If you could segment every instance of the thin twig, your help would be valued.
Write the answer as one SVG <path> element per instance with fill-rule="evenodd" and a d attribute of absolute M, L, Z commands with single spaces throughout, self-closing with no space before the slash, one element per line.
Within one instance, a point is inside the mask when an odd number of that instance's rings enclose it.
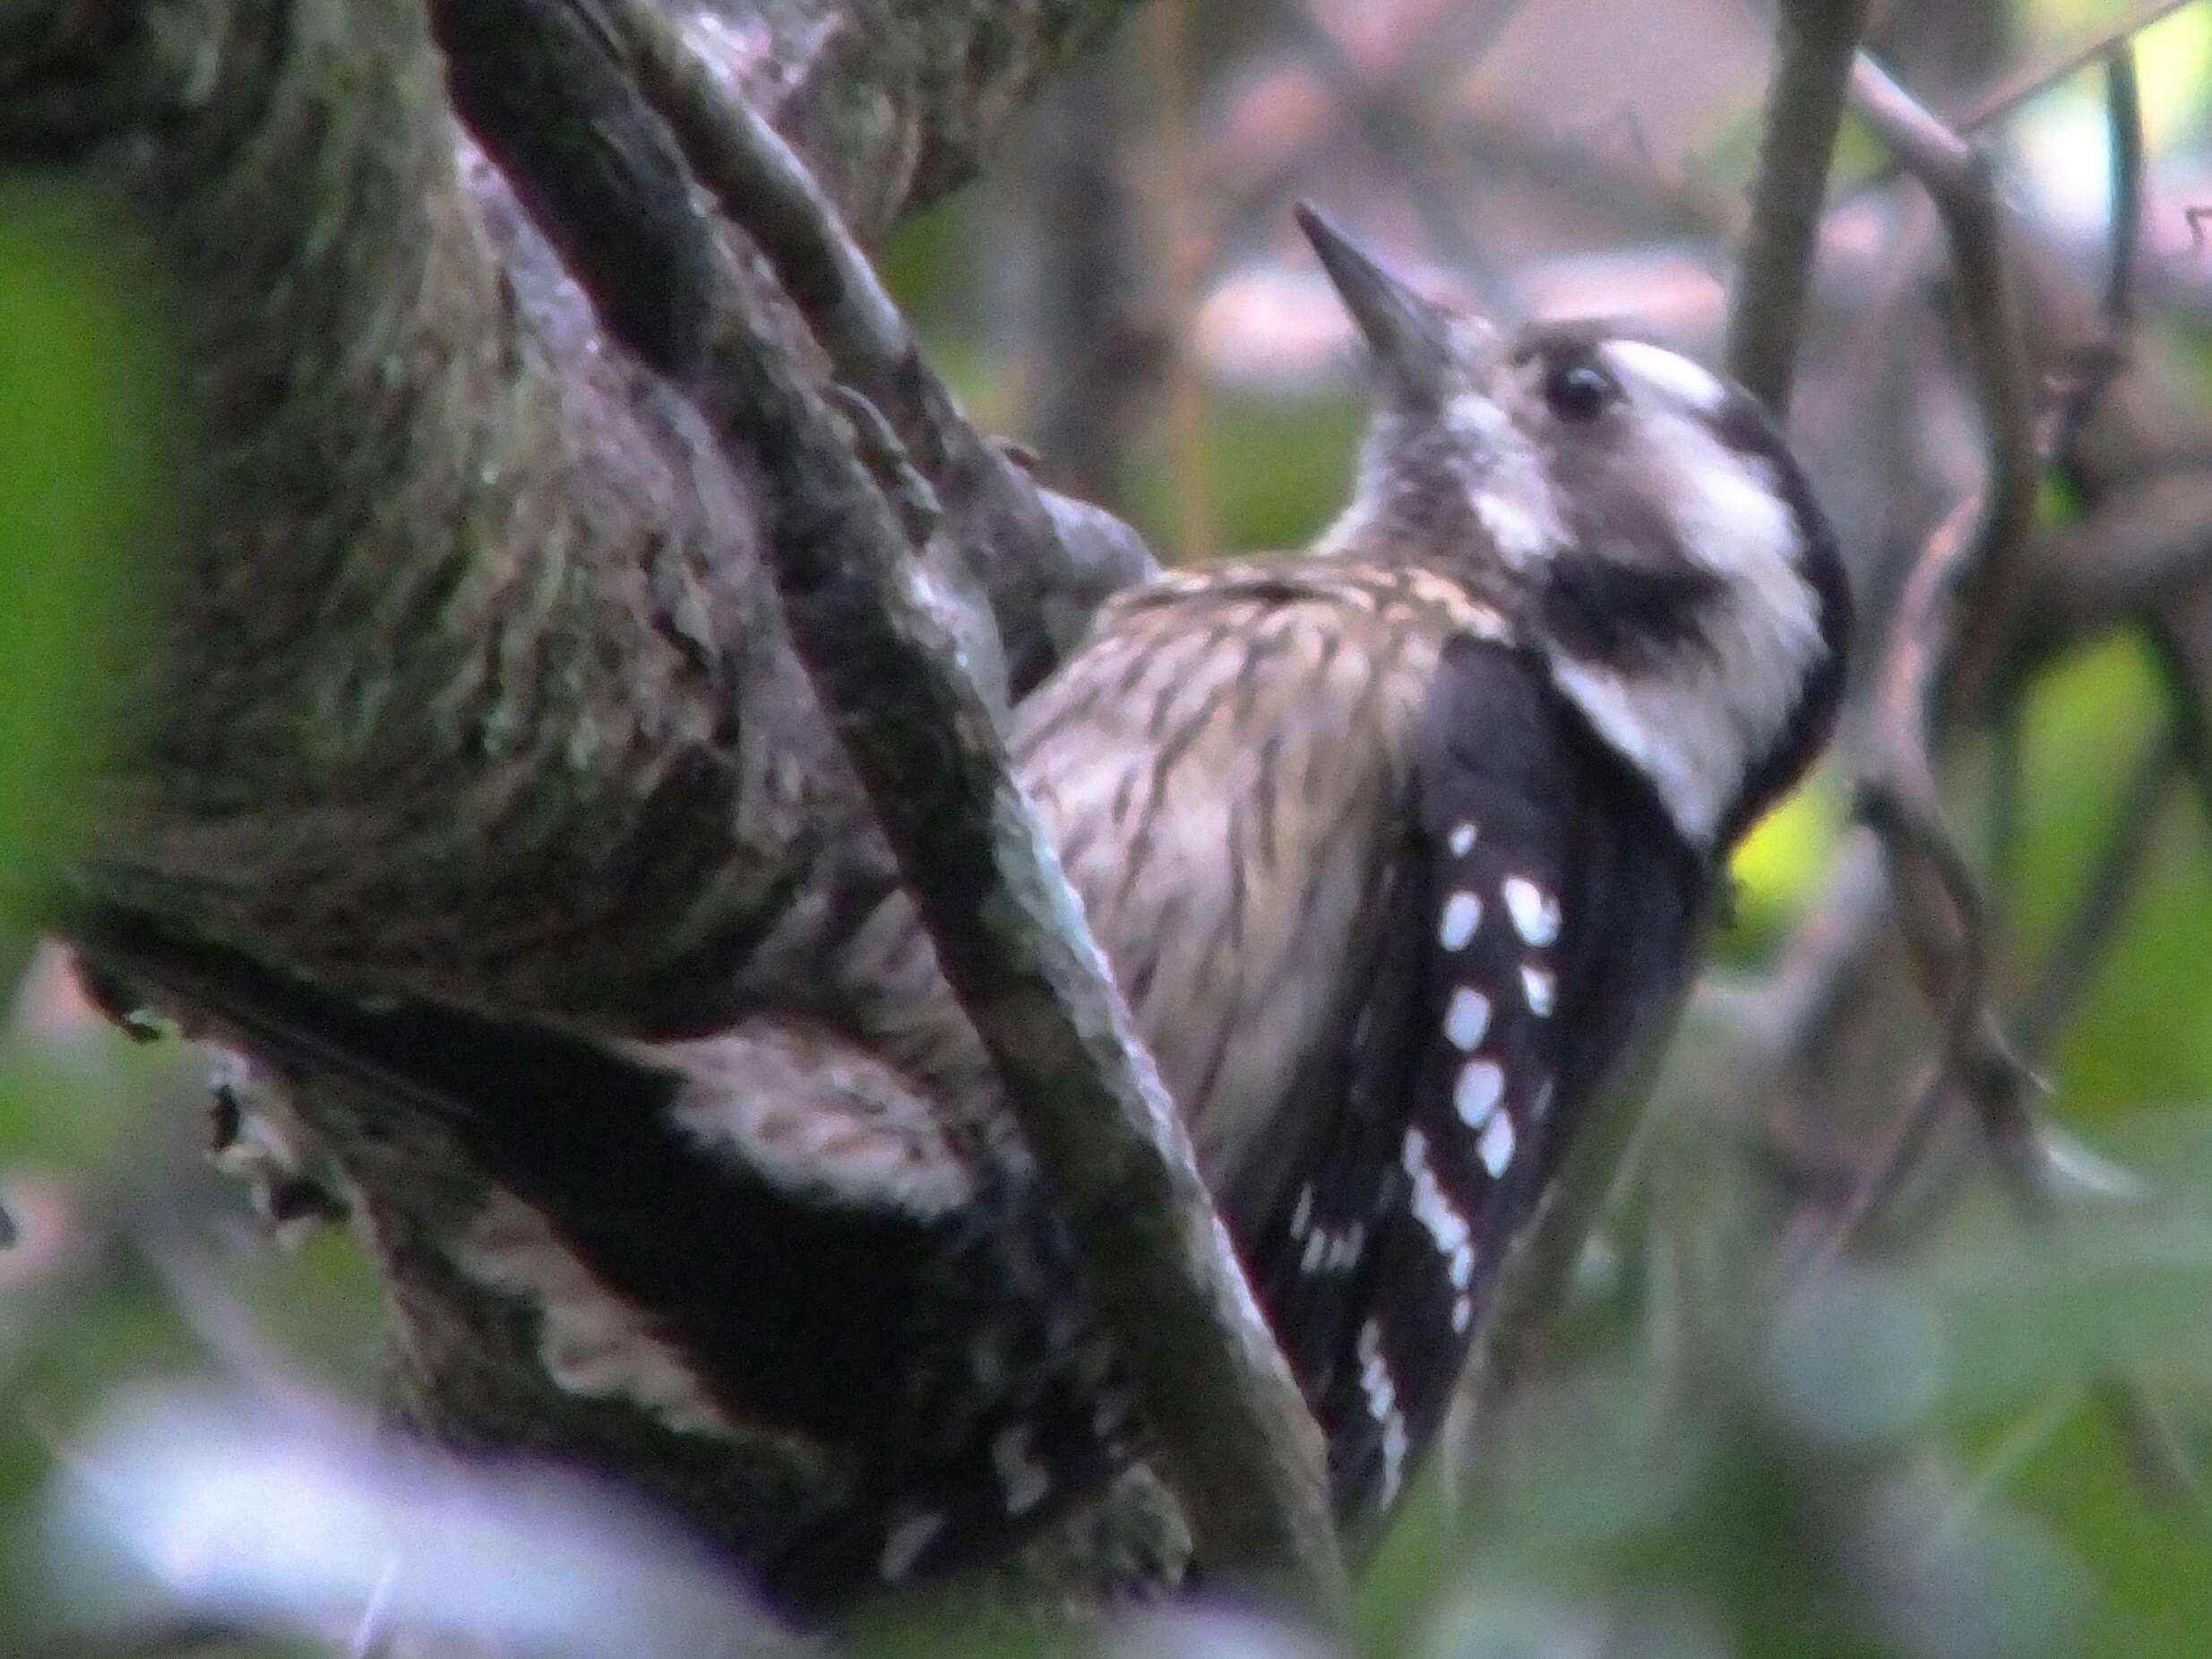
<path fill-rule="evenodd" d="M 2127 1445 L 2138 1480 L 2168 1513 L 2184 1517 L 2201 1526 L 2212 1526 L 2212 1495 L 2196 1457 L 2147 1384 L 2134 1378 L 2107 1379 L 2093 1387 L 2093 1397 L 2111 1417 Z"/>
<path fill-rule="evenodd" d="M 1327 1496 L 1320 1434 L 1248 1289 L 1199 1173 L 1187 1135 L 1136 1035 L 1071 888 L 1012 777 L 993 713 L 913 580 L 916 551 L 856 449 L 854 430 L 782 337 L 753 312 L 743 277 L 711 236 L 701 260 L 714 327 L 684 389 L 764 490 L 764 547 L 796 650 L 866 794 L 953 988 L 1006 1085 L 1006 1097 L 1076 1242 L 1085 1279 L 1134 1386 L 1209 1569 L 1289 1593 L 1334 1616 L 1347 1593 Z M 767 126 L 685 70 L 634 0 L 592 0 L 675 117 L 684 151 L 660 188 L 687 196 L 692 162 L 738 224 L 818 287 L 812 302 L 848 355 L 895 381 L 920 364 L 902 321 L 889 313 L 818 191 Z M 564 13 L 582 0 L 546 0 L 516 21 Z"/>
<path fill-rule="evenodd" d="M 2199 0 L 2148 0 L 2122 20 L 2047 63 L 2017 73 L 1979 97 L 1950 118 L 1949 125 L 1960 135 L 1977 134 L 2099 59 L 2106 57 L 2140 33 Z M 1846 190 L 1838 192 L 1836 206 L 1839 208 L 1870 191 L 1892 182 L 1906 170 L 1901 161 L 1892 159 Z"/>
<path fill-rule="evenodd" d="M 2206 824 L 2212 827 L 2212 692 L 2170 618 L 2156 615 L 2146 625 L 2146 634 L 2162 688 L 2181 768 Z"/>
<path fill-rule="evenodd" d="M 1163 251 L 1158 288 L 1169 344 L 1163 367 L 1166 434 L 1172 461 L 1169 482 L 1178 563 L 1203 559 L 1215 549 L 1218 534 L 1211 439 L 1207 417 L 1208 392 L 1187 345 L 1205 271 L 1190 196 L 1192 156 L 1186 67 L 1189 20 L 1185 0 L 1161 0 L 1140 22 L 1146 71 L 1158 127 L 1147 192 L 1155 220 L 1154 242 Z"/>
<path fill-rule="evenodd" d="M 1284 8 L 1284 24 L 1333 94 L 1338 107 L 1374 159 L 1388 168 L 1415 211 L 1428 247 L 1467 283 L 1479 306 L 1494 317 L 1513 318 L 1525 309 L 1512 284 L 1482 254 L 1469 236 L 1465 220 L 1464 179 L 1442 176 L 1434 165 L 1429 124 L 1399 86 L 1407 67 L 1373 81 L 1331 30 L 1301 4 Z M 1404 54 L 1424 77 L 1434 73 L 1434 47 L 1424 37 Z"/>
<path fill-rule="evenodd" d="M 2016 1024 L 2022 1053 L 2039 1057 L 2079 1001 L 2119 926 L 2155 840 L 2160 812 L 2177 782 L 2188 782 L 2208 823 L 2212 823 L 2212 734 L 2207 730 L 2206 692 L 2168 623 L 2154 617 L 2144 631 L 2164 696 L 2166 725 L 2140 761 L 2113 820 L 2106 848 Z"/>
<path fill-rule="evenodd" d="M 1867 0 L 1783 0 L 1777 9 L 1774 65 L 1763 110 L 1759 168 L 1752 190 L 1751 217 L 1730 299 L 1725 359 L 1729 371 L 1779 419 L 1786 417 L 1798 342 L 1821 216 L 1821 207 L 1853 58 L 1868 13 Z"/>
<path fill-rule="evenodd" d="M 1126 54 L 1114 53 L 1073 68 L 1040 106 L 1033 155 L 1024 164 L 1031 244 L 1024 265 L 1024 399 L 1029 433 L 1059 479 L 1081 494 L 1115 508 L 1126 497 L 1134 443 L 1157 400 L 1166 340 L 1149 312 L 1144 289 L 1149 258 L 1140 233 L 1130 158 L 1132 67 Z"/>
<path fill-rule="evenodd" d="M 1047 492 L 997 443 L 976 427 L 922 353 L 908 324 L 803 159 L 758 113 L 726 90 L 658 7 L 636 0 L 594 0 L 594 10 L 617 36 L 647 102 L 672 130 L 684 159 L 722 208 L 763 253 L 831 361 L 834 375 L 876 406 L 952 520 L 968 556 L 990 562 L 1006 647 L 1010 691 L 1017 698 L 1050 671 L 1075 629 L 1045 607 L 1046 582 L 1019 580 L 1019 572 L 1081 572 L 1093 598 L 1157 573 L 1157 563 L 1135 531 L 1103 510 Z M 1010 600 L 1038 614 L 1007 615 Z"/>
<path fill-rule="evenodd" d="M 2144 206 L 2145 133 L 2136 51 L 2131 40 L 2115 47 L 2106 63 L 2107 118 L 2110 154 L 2109 266 L 2103 308 L 2107 322 L 2116 333 L 2123 333 L 2133 322 Z"/>
<path fill-rule="evenodd" d="M 1935 1071 L 1836 1232 L 1838 1244 L 1885 1205 L 1954 1091 L 1972 1104 L 2024 1209 L 2038 1216 L 2050 1209 L 2027 1102 L 2036 1082 L 2007 1042 L 1992 1003 L 1990 926 L 1974 876 L 1946 827 L 1930 737 L 1965 683 L 1986 672 L 1988 657 L 1962 654 L 1958 618 L 1976 614 L 2014 564 L 2029 523 L 2038 462 L 2023 348 L 1991 166 L 1861 54 L 1852 77 L 1852 106 L 1930 193 L 1945 227 L 1968 367 L 1986 426 L 1987 480 L 1928 540 L 1900 598 L 1889 655 L 1881 671 L 1876 769 L 1861 787 L 1861 813 L 1877 833 L 1898 900 L 1896 915 L 1926 993 L 1942 1011 L 1942 1036 Z"/>
<path fill-rule="evenodd" d="M 2081 350 L 2078 375 L 2060 402 L 2044 450 L 2061 476 L 2084 483 L 2076 451 L 2083 428 L 2124 364 L 2135 315 L 2135 288 L 2142 228 L 2144 142 L 2139 87 L 2132 41 L 2115 46 L 2106 61 L 2108 147 L 2110 154 L 2107 276 L 2102 305 L 2102 338 Z M 2010 878 L 2018 815 L 2023 712 L 2016 694 L 1999 713 L 1998 741 L 1993 749 L 1990 868 L 2000 883 Z M 2039 1053 L 2053 1021 L 2070 1005 L 2072 993 L 2050 979 L 2023 1019 L 2024 1052 Z M 2118 830 L 2123 839 L 2135 830 L 2124 821 Z M 2113 892 L 2103 901 L 2118 906 L 2122 895 Z M 2062 955 L 2053 961 L 2054 972 L 2066 962 Z M 2087 924 L 2096 912 L 2085 911 L 2079 919 Z"/>
<path fill-rule="evenodd" d="M 2082 895 L 2048 955 L 2043 972 L 2015 1019 L 2016 1038 L 2021 1053 L 2032 1060 L 2045 1053 L 2052 1038 L 2078 1005 L 2126 914 L 2155 841 L 2160 814 L 2182 769 L 2182 740 L 2171 728 L 2161 733 L 2138 766 L 2113 820 L 2109 838 Z"/>
<path fill-rule="evenodd" d="M 1524 8 L 1527 0 L 1470 0 L 1436 12 L 1434 22 L 1405 47 L 1367 96 L 1370 105 L 1412 108 L 1436 91 L 1440 83 L 1462 84 Z M 1273 159 L 1264 176 L 1238 191 L 1241 199 L 1219 213 L 1196 264 L 1209 270 L 1249 239 L 1278 234 L 1285 197 L 1309 188 L 1357 135 L 1342 103 L 1330 106 L 1309 138 Z M 1328 29 L 1306 11 L 1306 0 L 1286 8 L 1288 25 L 1298 33 Z M 1493 152 L 1483 156 L 1486 171 L 1512 158 Z M 1455 102 L 1452 112 L 1456 130 L 1464 124 L 1465 113 Z M 1469 272 L 1480 293 L 1485 272 L 1478 266 Z M 1459 245 L 1455 237 L 1438 245 L 1448 250 Z M 1501 291 L 1486 299 L 1510 297 Z"/>
<path fill-rule="evenodd" d="M 2106 281 L 2100 305 L 2101 336 L 2079 350 L 2074 382 L 2059 405 L 2047 449 L 2061 475 L 2080 482 L 2084 470 L 2078 462 L 2077 447 L 2085 425 L 2125 364 L 2135 322 L 2139 252 L 2142 237 L 2144 142 L 2139 86 L 2132 45 L 2122 45 L 2107 59 L 2107 115 L 2110 183 Z"/>
<path fill-rule="evenodd" d="M 1941 123 L 1863 52 L 1855 60 L 1850 84 L 1850 106 L 1925 189 L 1943 222 L 1955 273 L 1954 288 L 1975 398 L 1987 425 L 1988 475 L 1984 486 L 1986 514 L 1970 564 L 1972 573 L 2000 572 L 2016 547 L 2031 510 L 2039 465 L 2018 300 L 2006 255 L 2001 209 L 1989 158 Z"/>
<path fill-rule="evenodd" d="M 2148 0 L 2125 17 L 2049 62 L 2020 73 L 1984 94 L 1950 123 L 1960 133 L 1976 133 L 2095 62 L 2125 48 L 2139 34 L 2191 4 L 2197 0 Z"/>

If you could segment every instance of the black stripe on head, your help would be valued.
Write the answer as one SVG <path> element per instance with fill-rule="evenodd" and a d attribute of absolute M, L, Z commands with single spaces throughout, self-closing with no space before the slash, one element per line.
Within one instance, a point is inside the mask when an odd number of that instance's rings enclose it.
<path fill-rule="evenodd" d="M 1635 564 L 1579 549 L 1556 556 L 1545 568 L 1540 602 L 1545 634 L 1556 647 L 1575 659 L 1634 672 L 1682 650 L 1708 647 L 1699 614 L 1718 596 L 1724 585 L 1719 577 L 1687 561 Z"/>

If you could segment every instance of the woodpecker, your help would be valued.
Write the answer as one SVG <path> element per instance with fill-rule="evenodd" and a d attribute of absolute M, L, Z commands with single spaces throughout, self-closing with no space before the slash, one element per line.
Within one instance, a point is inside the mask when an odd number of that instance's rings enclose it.
<path fill-rule="evenodd" d="M 1110 601 L 1084 644 L 1015 711 L 1011 754 L 1192 1139 L 1262 1304 L 1326 1431 L 1339 1517 L 1368 1530 L 1403 1489 L 1441 1420 L 1497 1272 L 1581 1126 L 1668 1024 L 1734 842 L 1808 767 L 1833 723 L 1850 610 L 1834 539 L 1785 443 L 1749 395 L 1675 352 L 1599 324 L 1539 324 L 1515 333 L 1415 291 L 1310 208 L 1298 219 L 1367 345 L 1376 396 L 1349 505 L 1313 550 L 1174 574 Z M 121 916 L 86 918 L 76 933 L 93 961 L 165 995 L 299 1090 L 305 1126 L 347 1124 L 360 1163 L 335 1178 L 374 1243 L 417 1263 L 399 1316 L 445 1334 L 405 1339 L 440 1432 L 464 1444 L 547 1447 L 635 1475 L 645 1447 L 671 1472 L 740 1453 L 788 1472 L 788 1504 L 734 1509 L 714 1484 L 662 1489 L 796 1612 L 1000 1559 L 1147 1454 L 1145 1428 L 1081 1288 L 1072 1249 L 908 900 L 886 879 L 843 904 L 853 918 L 805 1004 L 720 1032 L 655 1039 L 410 1002 L 369 1007 Z M 479 1330 L 537 1348 L 539 1391 L 469 1370 Z M 401 1179 L 414 1161 L 461 1158 L 478 1186 Z M 443 1151 L 409 1151 L 392 1124 L 430 1125 Z"/>
<path fill-rule="evenodd" d="M 1309 206 L 1298 219 L 1367 346 L 1376 391 L 1351 503 L 1312 552 L 1176 574 L 1113 601 L 1087 643 L 1019 712 L 1019 767 L 1192 1137 L 1271 1322 L 1326 1431 L 1338 1514 L 1354 1526 L 1390 1506 L 1438 1425 L 1494 1275 L 1580 1125 L 1671 1020 L 1732 845 L 1804 771 L 1830 731 L 1842 683 L 1851 606 L 1834 537 L 1784 440 L 1749 394 L 1675 352 L 1595 323 L 1536 324 L 1515 334 L 1415 291 Z"/>

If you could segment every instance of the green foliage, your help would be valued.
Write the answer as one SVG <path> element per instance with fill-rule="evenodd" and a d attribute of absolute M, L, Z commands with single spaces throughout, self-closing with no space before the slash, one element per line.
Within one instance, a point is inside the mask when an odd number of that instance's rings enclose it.
<path fill-rule="evenodd" d="M 142 280 L 129 236 L 94 200 L 34 181 L 0 181 L 0 563 L 6 602 L 0 605 L 0 868 L 17 870 L 70 833 L 69 777 L 82 763 L 99 694 L 127 652 L 126 611 L 116 599 L 127 586 L 126 560 L 158 523 L 165 432 L 176 411 L 159 316 L 147 314 L 159 288 Z"/>

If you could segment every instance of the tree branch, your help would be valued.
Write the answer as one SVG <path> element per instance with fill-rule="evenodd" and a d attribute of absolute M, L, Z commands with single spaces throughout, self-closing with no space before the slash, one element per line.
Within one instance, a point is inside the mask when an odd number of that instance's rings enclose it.
<path fill-rule="evenodd" d="M 805 164 L 757 112 L 727 96 L 655 8 L 641 0 L 597 0 L 628 52 L 647 99 L 671 125 L 694 173 L 768 256 L 840 380 L 865 396 L 886 417 L 908 456 L 933 485 L 964 554 L 979 568 L 1009 640 L 1008 689 L 1017 698 L 1035 684 L 1080 634 L 1096 606 L 1109 592 L 1158 572 L 1156 560 L 1132 529 L 1096 507 L 1039 488 L 1026 470 L 973 425 L 923 356 L 900 314 Z M 1030 572 L 1054 572 L 1053 582 L 1037 581 Z"/>
<path fill-rule="evenodd" d="M 1993 176 L 1987 159 L 1935 119 L 1862 54 L 1852 75 L 1853 107 L 1932 196 L 1946 230 L 1970 376 L 1985 425 L 1985 483 L 1932 535 L 1908 577 L 1882 670 L 1873 770 L 1860 785 L 1860 812 L 1877 833 L 1897 898 L 1896 915 L 1927 993 L 1941 1010 L 1942 1040 L 1935 1070 L 1837 1232 L 1839 1240 L 1886 1205 L 1953 1090 L 1971 1101 L 2024 1202 L 2038 1214 L 2049 1208 L 2025 1101 L 2036 1084 L 2002 1034 L 1992 999 L 1990 928 L 1974 875 L 1947 830 L 1932 751 L 1942 709 L 1987 664 L 1961 657 L 1957 617 L 1989 605 L 2016 563 L 2027 535 L 2039 463 L 2018 310 L 2004 251 Z"/>
<path fill-rule="evenodd" d="M 1774 58 L 1762 118 L 1759 167 L 1752 195 L 1752 212 L 1731 296 L 1725 354 L 1727 369 L 1781 420 L 1787 415 L 1797 345 L 1830 163 L 1842 114 L 1845 87 L 1868 11 L 1866 0 L 1782 0 L 1777 8 Z"/>

